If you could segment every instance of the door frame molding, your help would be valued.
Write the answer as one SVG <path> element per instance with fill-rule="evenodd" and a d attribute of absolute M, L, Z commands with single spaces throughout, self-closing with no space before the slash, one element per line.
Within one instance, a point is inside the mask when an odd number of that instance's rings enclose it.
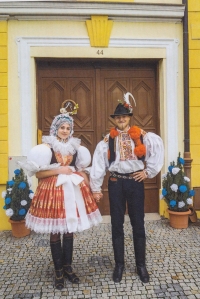
<path fill-rule="evenodd" d="M 177 78 L 178 74 L 178 63 L 179 65 L 178 53 L 179 39 L 136 39 L 110 38 L 109 48 L 134 48 L 165 49 L 165 55 L 159 55 L 162 57 L 156 57 L 163 61 L 163 65 L 162 72 L 167 72 L 164 74 L 159 74 L 160 78 L 166 78 L 166 80 L 163 79 L 163 95 L 161 97 L 164 102 L 163 105 L 164 112 L 161 113 L 164 123 L 162 133 L 162 137 L 165 143 L 165 163 L 168 163 L 176 158 L 178 150 L 178 103 L 177 98 L 178 82 Z M 83 47 L 90 47 L 90 42 L 88 38 L 68 38 L 28 37 L 18 37 L 16 41 L 18 48 L 18 72 L 20 88 L 20 109 L 21 131 L 21 155 L 26 156 L 29 151 L 35 144 L 33 144 L 33 138 L 30 133 L 33 131 L 34 123 L 36 119 L 36 115 L 33 114 L 33 97 L 32 92 L 35 85 L 35 78 L 32 67 L 33 59 L 38 58 L 38 57 L 31 54 L 31 48 L 38 47 L 45 53 L 44 46 L 45 48 L 56 47 L 78 47 L 80 54 L 79 58 L 81 58 Z M 66 57 L 60 57 L 63 58 L 73 58 L 66 53 Z M 83 58 L 95 58 L 88 56 L 88 57 L 84 56 Z M 36 106 L 36 94 L 35 96 L 35 108 Z M 138 58 L 133 55 L 133 59 Z M 171 142 L 173 139 L 173 148 Z M 103 57 L 106 58 L 113 58 L 111 57 Z M 47 57 L 43 55 L 42 57 Z M 119 58 L 124 58 L 120 56 Z"/>

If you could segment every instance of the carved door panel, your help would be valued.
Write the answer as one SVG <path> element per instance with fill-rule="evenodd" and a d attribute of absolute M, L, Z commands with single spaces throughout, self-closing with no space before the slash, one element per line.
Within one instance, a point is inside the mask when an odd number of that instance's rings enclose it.
<path fill-rule="evenodd" d="M 78 137 L 82 140 L 82 144 L 86 146 L 90 151 L 92 155 L 96 145 L 102 138 L 114 125 L 114 121 L 110 116 L 114 111 L 118 103 L 118 99 L 122 99 L 125 92 L 130 91 L 134 96 L 136 100 L 136 108 L 133 103 L 133 113 L 132 124 L 138 125 L 146 131 L 150 131 L 159 134 L 159 125 L 158 102 L 156 96 L 156 64 L 143 64 L 135 65 L 128 61 L 122 62 L 100 61 L 80 61 L 47 62 L 38 61 L 37 66 L 38 106 L 38 127 L 43 133 L 48 135 L 50 125 L 54 116 L 58 114 L 62 103 L 67 99 L 71 99 L 79 104 L 78 114 L 74 116 L 74 136 Z M 158 212 L 158 193 L 160 181 L 159 174 L 156 178 L 145 181 L 145 212 Z M 99 205 L 101 211 L 103 215 L 109 215 L 109 206 L 107 186 L 107 174 L 103 186 L 104 198 Z"/>
<path fill-rule="evenodd" d="M 72 99 L 79 105 L 78 114 L 74 116 L 74 136 L 80 138 L 83 145 L 89 149 L 91 153 L 94 151 L 96 140 L 94 125 L 94 87 L 95 75 L 94 70 L 80 70 L 72 69 L 69 65 L 63 70 L 62 68 L 55 70 L 55 65 L 50 63 L 50 67 L 39 63 L 38 78 L 39 85 L 38 102 L 38 123 L 39 129 L 43 131 L 43 135 L 48 135 L 50 126 L 54 116 L 60 113 L 61 104 L 67 99 Z"/>

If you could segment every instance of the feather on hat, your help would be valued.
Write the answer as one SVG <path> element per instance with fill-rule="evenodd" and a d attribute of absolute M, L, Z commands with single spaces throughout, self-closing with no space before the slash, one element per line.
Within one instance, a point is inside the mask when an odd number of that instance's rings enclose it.
<path fill-rule="evenodd" d="M 120 102 L 117 106 L 114 112 L 115 113 L 110 115 L 113 119 L 116 116 L 123 115 L 127 115 L 131 116 L 134 114 L 132 113 L 133 109 L 132 104 L 131 106 L 129 99 L 129 97 L 130 95 L 133 100 L 136 107 L 136 102 L 133 96 L 130 92 L 126 92 L 128 93 L 124 94 L 123 99 L 123 103 L 122 101 L 118 101 Z"/>

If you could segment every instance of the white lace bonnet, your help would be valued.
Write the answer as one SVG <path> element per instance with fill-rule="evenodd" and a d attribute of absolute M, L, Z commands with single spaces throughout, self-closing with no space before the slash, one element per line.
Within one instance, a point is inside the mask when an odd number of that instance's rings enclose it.
<path fill-rule="evenodd" d="M 70 137 L 72 136 L 74 132 L 73 129 L 74 125 L 74 121 L 70 114 L 72 115 L 77 114 L 78 104 L 77 104 L 73 101 L 69 99 L 62 103 L 62 107 L 60 110 L 61 114 L 60 114 L 56 116 L 55 117 L 50 127 L 50 135 L 53 136 L 57 136 L 58 129 L 59 129 L 62 124 L 67 122 L 70 126 Z"/>

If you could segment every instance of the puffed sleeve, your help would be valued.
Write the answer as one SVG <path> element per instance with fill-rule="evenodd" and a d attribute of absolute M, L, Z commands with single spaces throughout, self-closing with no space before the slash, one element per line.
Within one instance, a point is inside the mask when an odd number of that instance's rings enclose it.
<path fill-rule="evenodd" d="M 108 147 L 108 143 L 104 142 L 106 141 L 102 141 L 98 143 L 94 153 L 92 164 L 92 166 L 90 170 L 90 183 L 91 189 L 93 192 L 97 192 L 101 191 L 101 185 L 102 187 L 104 177 L 109 166 L 107 157 Z"/>
<path fill-rule="evenodd" d="M 33 147 L 28 154 L 25 162 L 22 162 L 18 161 L 18 163 L 23 169 L 27 171 L 27 172 L 30 177 L 34 175 L 37 172 L 44 170 L 48 170 L 59 167 L 60 165 L 60 163 L 49 164 L 51 163 L 52 153 L 50 147 L 46 144 L 41 144 Z"/>
<path fill-rule="evenodd" d="M 79 146 L 77 150 L 77 154 L 76 163 L 75 162 L 76 168 L 79 170 L 77 171 L 81 171 L 83 170 L 90 164 L 91 160 L 91 156 L 89 151 L 86 147 L 82 146 Z"/>
<path fill-rule="evenodd" d="M 27 160 L 35 162 L 40 167 L 44 165 L 49 165 L 51 161 L 52 155 L 52 154 L 51 150 L 49 146 L 45 144 L 40 144 L 35 146 L 34 146 L 30 151 L 27 156 Z"/>
<path fill-rule="evenodd" d="M 160 171 L 162 168 L 164 161 L 164 147 L 162 139 L 157 135 L 153 133 L 149 132 L 147 133 L 146 133 L 143 139 L 143 141 L 146 147 L 146 156 L 145 160 L 146 162 L 146 168 L 148 173 L 148 177 L 151 178 L 155 177 Z"/>

